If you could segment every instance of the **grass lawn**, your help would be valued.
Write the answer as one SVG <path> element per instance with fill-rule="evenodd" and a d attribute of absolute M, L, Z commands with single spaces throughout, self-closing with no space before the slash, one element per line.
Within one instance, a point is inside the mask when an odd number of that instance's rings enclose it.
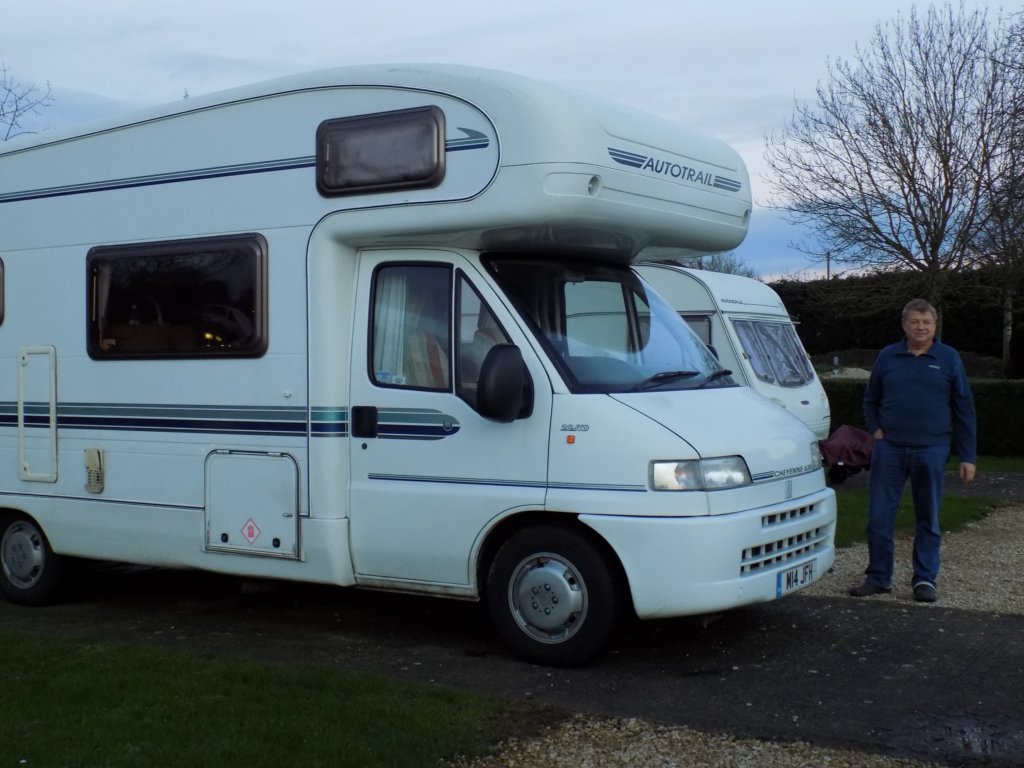
<path fill-rule="evenodd" d="M 1024 473 L 1024 457 L 1020 456 L 983 456 L 978 459 L 979 471 L 990 473 Z M 948 469 L 955 470 L 958 466 L 958 461 L 954 459 L 949 462 Z"/>
<path fill-rule="evenodd" d="M 838 548 L 866 542 L 865 533 L 867 518 L 868 493 L 866 489 L 849 489 L 837 488 L 837 525 L 835 541 Z M 947 495 L 943 498 L 940 519 L 943 532 L 953 532 L 963 529 L 968 523 L 981 519 L 999 504 L 998 500 L 982 497 L 959 497 Z M 897 516 L 896 531 L 912 532 L 914 525 L 914 516 L 909 490 L 905 494 Z"/>
<path fill-rule="evenodd" d="M 436 766 L 439 759 L 484 752 L 504 737 L 525 729 L 538 710 L 445 689 L 399 683 L 370 675 L 296 665 L 277 665 L 157 649 L 60 640 L 0 632 L 0 666 L 5 670 L 0 690 L 0 766 L 91 768 L 133 766 L 246 767 L 274 766 L 389 768 Z"/>
<path fill-rule="evenodd" d="M 864 487 L 854 488 L 839 485 L 836 489 L 838 507 L 836 539 L 837 548 L 865 542 L 868 493 Z M 954 532 L 962 529 L 971 522 L 981 519 L 999 504 L 999 500 L 983 497 L 961 497 L 949 492 L 948 487 L 943 499 L 940 519 L 943 532 Z M 983 456 L 978 459 L 979 472 L 994 474 L 1004 474 L 1009 473 L 1024 474 L 1024 457 L 1016 456 L 999 457 Z M 914 520 L 909 486 L 905 491 L 897 518 L 896 531 L 913 531 Z M 954 472 L 958 467 L 958 461 L 953 459 L 947 467 Z"/>

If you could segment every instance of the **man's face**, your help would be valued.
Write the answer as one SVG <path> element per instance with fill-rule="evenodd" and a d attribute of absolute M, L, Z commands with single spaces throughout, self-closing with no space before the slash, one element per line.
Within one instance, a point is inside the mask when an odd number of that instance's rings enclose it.
<path fill-rule="evenodd" d="M 909 346 L 916 348 L 927 348 L 933 342 L 936 331 L 936 325 L 935 320 L 930 312 L 909 312 L 903 323 L 903 329 L 907 337 Z"/>

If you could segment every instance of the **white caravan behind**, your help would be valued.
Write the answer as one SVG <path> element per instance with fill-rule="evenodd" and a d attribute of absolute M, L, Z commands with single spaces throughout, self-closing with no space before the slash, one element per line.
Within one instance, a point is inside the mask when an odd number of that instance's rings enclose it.
<path fill-rule="evenodd" d="M 722 365 L 731 371 L 737 381 L 753 388 L 804 421 L 820 439 L 827 439 L 830 427 L 830 409 L 826 393 L 800 340 L 795 327 L 779 295 L 769 286 L 757 280 L 741 276 L 686 268 L 666 262 L 640 265 L 636 270 L 680 315 L 703 342 L 713 349 Z"/>
<path fill-rule="evenodd" d="M 703 253 L 734 248 L 745 236 L 751 205 L 747 170 L 731 148 L 653 117 L 510 75 L 460 67 L 380 66 L 322 72 L 190 99 L 121 120 L 0 145 L 0 250 L 3 314 L 0 324 L 0 588 L 13 601 L 32 605 L 55 599 L 66 556 L 485 600 L 500 635 L 522 657 L 550 664 L 584 664 L 604 650 L 617 619 L 630 611 L 644 619 L 713 612 L 781 597 L 820 578 L 832 565 L 836 498 L 826 484 L 815 436 L 799 421 L 733 381 L 676 314 L 629 269 L 648 247 Z"/>

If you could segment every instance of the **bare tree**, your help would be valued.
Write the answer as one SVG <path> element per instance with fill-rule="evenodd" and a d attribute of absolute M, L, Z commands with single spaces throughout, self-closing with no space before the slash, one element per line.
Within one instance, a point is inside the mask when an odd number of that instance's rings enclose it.
<path fill-rule="evenodd" d="M 737 275 L 754 279 L 760 279 L 757 272 L 736 255 L 733 251 L 721 253 L 716 253 L 662 260 L 667 263 L 690 268 Z"/>
<path fill-rule="evenodd" d="M 50 83 L 43 89 L 33 84 L 18 81 L 13 78 L 7 65 L 0 61 L 0 141 L 5 141 L 19 135 L 32 132 L 24 129 L 22 125 L 23 118 L 30 114 L 39 114 L 40 109 L 49 106 L 53 100 Z"/>
<path fill-rule="evenodd" d="M 701 258 L 699 268 L 711 271 L 737 275 L 754 279 L 759 279 L 758 273 L 733 252 L 710 254 Z"/>
<path fill-rule="evenodd" d="M 993 124 L 998 118 L 998 89 L 1004 70 L 991 54 L 993 40 L 1002 38 L 1000 21 L 993 28 L 985 12 L 967 9 L 962 5 L 930 6 L 923 14 L 913 7 L 908 17 L 877 25 L 868 47 L 859 47 L 852 61 L 829 62 L 827 80 L 817 87 L 816 105 L 797 104 L 794 115 L 783 130 L 766 138 L 766 159 L 774 175 L 768 180 L 776 197 L 771 204 L 786 211 L 790 220 L 806 225 L 823 245 L 821 251 L 804 250 L 822 261 L 828 251 L 833 262 L 874 271 L 914 270 L 925 275 L 929 300 L 941 309 L 946 276 L 972 264 L 972 245 L 984 220 L 982 200 L 985 190 L 980 171 L 992 156 Z"/>
<path fill-rule="evenodd" d="M 976 244 L 978 259 L 994 271 L 996 300 L 1002 312 L 1002 357 L 1004 374 L 1010 374 L 1012 340 L 1014 325 L 1014 297 L 1024 283 L 1024 17 L 1009 28 L 1005 46 L 994 53 L 1005 68 L 1006 74 L 999 92 L 1002 100 L 1001 119 L 997 124 L 991 161 L 981 170 L 985 191 L 984 203 L 986 216 L 985 223 Z"/>

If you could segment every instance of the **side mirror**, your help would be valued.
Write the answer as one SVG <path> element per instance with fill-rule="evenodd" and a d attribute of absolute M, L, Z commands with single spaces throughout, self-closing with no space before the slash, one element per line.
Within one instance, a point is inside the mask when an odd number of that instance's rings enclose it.
<path fill-rule="evenodd" d="M 510 344 L 497 344 L 489 350 L 482 364 L 478 381 L 476 408 L 481 415 L 491 420 L 507 423 L 529 415 L 532 410 L 532 383 L 528 375 L 521 351 L 517 346 Z"/>

